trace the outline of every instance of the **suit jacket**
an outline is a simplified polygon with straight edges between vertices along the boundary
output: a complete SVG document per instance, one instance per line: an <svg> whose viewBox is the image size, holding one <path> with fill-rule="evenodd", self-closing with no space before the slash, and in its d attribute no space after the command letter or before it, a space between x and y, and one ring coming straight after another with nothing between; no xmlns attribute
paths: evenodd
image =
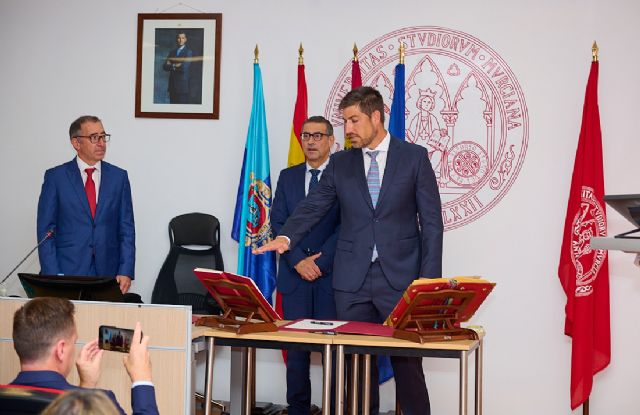
<svg viewBox="0 0 640 415"><path fill-rule="evenodd" d="M130 185L126 171L103 161L99 191L95 218L92 218L81 175L75 159L46 171L38 204L37 231L38 240L42 239L49 230L54 229L54 235L39 246L39 256L42 274L51 275L60 274L71 275L92 275L107 276L124 275L133 278L135 265L135 228ZM92 256L95 256L95 273L91 268Z"/></svg>
<svg viewBox="0 0 640 415"><path fill-rule="evenodd" d="M304 282L294 267L299 262L308 256L306 252L323 253L316 261L323 275L314 282L324 288L330 293L332 289L332 271L337 238L337 232L339 224L339 209L335 203L326 215L320 219L319 223L310 230L308 234L301 239L297 246L280 256L277 286L278 291L284 294L292 293L300 283ZM271 221L276 236L287 219L294 211L299 202L305 198L305 185L306 163L302 163L281 171L278 181L274 200L271 211Z"/></svg>
<svg viewBox="0 0 640 415"><path fill-rule="evenodd" d="M377 205L374 210L368 188L364 168L363 152L360 148L335 153L323 174L317 189L302 202L279 232L291 238L291 247L297 246L307 231L325 215L337 200L341 214L341 226L336 248L333 285L335 289L348 292L356 292L361 287L371 262L374 244L377 249L380 264L391 286L398 290L403 290L415 279L421 277L441 277L443 225L441 215L441 204L435 176L426 151L423 147L391 137L382 184Z"/></svg>
<svg viewBox="0 0 640 415"><path fill-rule="evenodd" d="M10 384L39 387L62 390L70 390L83 389L81 387L69 384L66 380L60 373L53 371L21 371L18 375ZM131 395L132 406L134 415L158 414L154 386L140 385L132 388ZM121 414L125 414L112 391L97 389L104 392L115 404Z"/></svg>
<svg viewBox="0 0 640 415"><path fill-rule="evenodd" d="M189 93L189 83L191 59L193 56L192 50L185 46L179 55L177 53L177 48L171 51L168 55L163 66L164 70L169 72L169 76L168 91L172 93ZM177 67L171 64L166 63L167 60L171 60L175 61L180 59L181 66Z"/></svg>

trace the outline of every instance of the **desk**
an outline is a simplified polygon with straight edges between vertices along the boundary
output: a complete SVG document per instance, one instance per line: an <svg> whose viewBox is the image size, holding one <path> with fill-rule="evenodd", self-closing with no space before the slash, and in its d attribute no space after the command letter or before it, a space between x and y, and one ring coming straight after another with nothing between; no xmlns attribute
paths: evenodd
<svg viewBox="0 0 640 415"><path fill-rule="evenodd" d="M302 332L287 331L255 333L239 335L234 333L202 326L197 326L192 329L192 338L204 337L206 341L207 354L205 374L205 415L211 415L210 404L212 397L214 354L215 346L225 346L249 348L248 362L252 362L250 356L254 348L275 349L296 349L321 352L323 356L323 384L322 403L323 415L330 415L330 400L332 342L334 336ZM248 415L251 411L251 392L249 387L254 381L254 368L250 367L242 370L242 393L244 397L240 410L232 401L231 413L235 415Z"/></svg>
<svg viewBox="0 0 640 415"><path fill-rule="evenodd" d="M344 354L365 355L365 374L368 373L369 355L387 355L410 356L445 358L457 358L460 362L459 387L459 415L467 415L468 355L475 350L475 415L481 415L482 411L482 335L480 340L464 340L427 343L421 344L394 338L374 336L350 335L336 335L333 339L333 345L337 348L336 359L336 415L342 415L344 399ZM369 385L370 377L365 375L363 399L364 403L362 413L368 413L369 396ZM353 400L352 413L357 413L357 400ZM355 361L354 373L357 373L357 357Z"/></svg>
<svg viewBox="0 0 640 415"><path fill-rule="evenodd" d="M381 354L460 359L459 396L459 414L467 415L468 373L468 358L470 353L475 351L475 415L482 415L482 333L480 340L467 340L427 343L421 344L395 338L357 335L338 335L332 336L302 332L285 331L237 335L233 333L206 327L193 327L192 338L204 337L207 345L207 352L205 390L205 402L210 403L212 399L212 391L214 352L215 345L276 349L297 348L313 351L321 351L323 355L323 389L322 400L323 414L330 414L331 350L336 348L336 415L342 415L344 398L344 354ZM242 377L242 392L245 400L240 411L232 406L232 414L250 414L250 392L247 385L254 380L250 369ZM368 388L365 386L365 406L368 398ZM206 415L210 415L210 405L206 404Z"/></svg>

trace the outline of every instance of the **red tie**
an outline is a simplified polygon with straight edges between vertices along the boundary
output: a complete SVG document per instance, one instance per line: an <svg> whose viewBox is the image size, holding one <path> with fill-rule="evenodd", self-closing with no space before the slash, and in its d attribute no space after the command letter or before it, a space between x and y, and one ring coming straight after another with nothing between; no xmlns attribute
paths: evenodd
<svg viewBox="0 0 640 415"><path fill-rule="evenodd" d="M97 169L93 168L88 168L84 170L87 174L87 179L85 185L85 190L91 212L92 218L95 218L96 206L96 190L95 183L92 177L93 172Z"/></svg>

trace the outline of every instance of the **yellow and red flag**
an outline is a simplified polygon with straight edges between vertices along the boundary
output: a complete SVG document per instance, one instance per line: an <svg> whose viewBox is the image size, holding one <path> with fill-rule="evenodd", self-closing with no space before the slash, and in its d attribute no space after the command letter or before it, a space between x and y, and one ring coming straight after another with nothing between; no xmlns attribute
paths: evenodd
<svg viewBox="0 0 640 415"><path fill-rule="evenodd" d="M354 42L352 65L351 88L356 89L362 86L362 81L361 72L357 55L359 50ZM351 148L351 141L345 135L344 142L344 149L348 149Z"/></svg>
<svg viewBox="0 0 640 415"><path fill-rule="evenodd" d="M300 45L298 67L297 90L297 96L294 111L288 156L288 167L305 162L305 157L302 149L300 136L303 123L307 119L308 115L307 89L305 75L305 67L303 62L302 53L303 52L302 45Z"/></svg>

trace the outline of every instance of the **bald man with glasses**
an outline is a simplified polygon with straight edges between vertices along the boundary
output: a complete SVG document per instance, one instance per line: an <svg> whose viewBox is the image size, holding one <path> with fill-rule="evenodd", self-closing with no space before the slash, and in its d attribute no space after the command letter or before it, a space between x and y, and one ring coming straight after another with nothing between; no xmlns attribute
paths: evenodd
<svg viewBox="0 0 640 415"><path fill-rule="evenodd" d="M38 204L37 225L37 241L43 241L38 250L42 275L57 275L112 276L116 278L123 294L127 292L134 277L135 259L135 229L130 184L125 170L103 161L111 136L105 132L102 122L97 116L81 116L72 123L69 130L70 143L78 155L73 160L46 171Z"/></svg>

